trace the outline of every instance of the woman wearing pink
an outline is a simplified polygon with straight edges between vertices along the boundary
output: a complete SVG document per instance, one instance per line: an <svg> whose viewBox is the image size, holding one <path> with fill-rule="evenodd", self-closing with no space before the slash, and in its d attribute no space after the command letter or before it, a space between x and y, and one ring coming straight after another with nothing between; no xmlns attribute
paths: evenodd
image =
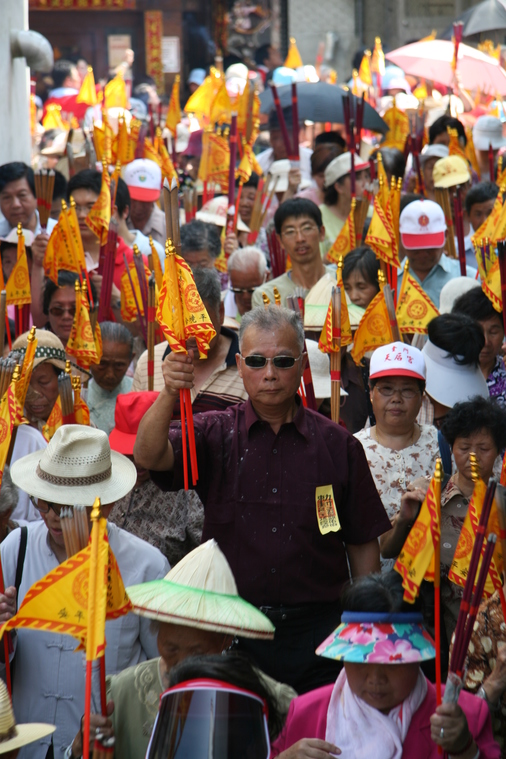
<svg viewBox="0 0 506 759"><path fill-rule="evenodd" d="M436 656L433 641L423 627L421 614L398 612L402 605L402 593L396 573L382 575L371 575L356 581L342 595L343 608L342 623L316 650L319 655L344 662L344 667L335 684L312 691L292 701L284 729L272 748L271 756L283 759L326 759L341 755L347 759L439 759L444 753L452 759L500 759L500 749L493 737L487 702L462 691L457 701L436 706L436 689L421 672L420 663Z"/></svg>

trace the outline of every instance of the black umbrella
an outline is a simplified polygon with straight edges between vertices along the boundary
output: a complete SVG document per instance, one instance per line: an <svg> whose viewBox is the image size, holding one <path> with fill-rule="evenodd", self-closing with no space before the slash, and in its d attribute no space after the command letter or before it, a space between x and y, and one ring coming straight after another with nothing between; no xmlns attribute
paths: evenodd
<svg viewBox="0 0 506 759"><path fill-rule="evenodd" d="M344 124L343 96L346 90L341 87L323 82L301 82L297 84L298 108L298 116L301 121L307 120L320 123L327 122ZM384 133L388 132L388 126L375 110L366 101L364 110L363 127L372 131ZM267 87L260 96L261 108L261 113L269 113L275 108L271 88ZM291 85L285 85L277 88L282 108L291 107ZM358 98L352 96L353 103L352 107L354 112Z"/></svg>
<svg viewBox="0 0 506 759"><path fill-rule="evenodd" d="M463 21L463 37L468 37L483 32L506 29L506 3L501 0L484 0L482 2L469 9L459 16L456 21ZM453 24L444 31L441 37L443 39L451 39L453 32Z"/></svg>

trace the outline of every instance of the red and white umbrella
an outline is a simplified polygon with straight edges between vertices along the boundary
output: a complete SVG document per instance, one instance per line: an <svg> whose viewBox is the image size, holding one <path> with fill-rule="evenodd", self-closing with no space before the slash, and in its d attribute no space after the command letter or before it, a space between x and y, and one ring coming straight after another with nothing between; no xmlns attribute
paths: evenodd
<svg viewBox="0 0 506 759"><path fill-rule="evenodd" d="M454 52L454 44L450 41L436 39L416 42L399 48L385 55L386 59L398 66L407 74L436 82L451 87L454 82L454 73L452 67ZM458 53L458 59L457 70L462 88L469 90L480 90L485 93L506 95L506 72L499 64L497 60L467 45L460 43Z"/></svg>

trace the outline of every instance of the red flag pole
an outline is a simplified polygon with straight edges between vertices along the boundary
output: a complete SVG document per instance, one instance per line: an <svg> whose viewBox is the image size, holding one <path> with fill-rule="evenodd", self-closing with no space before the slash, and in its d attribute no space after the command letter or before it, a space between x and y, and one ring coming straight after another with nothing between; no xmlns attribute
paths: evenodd
<svg viewBox="0 0 506 759"><path fill-rule="evenodd" d="M186 443L185 397L184 389L180 389L180 415L182 439L183 466L184 474L184 489L188 491L188 459Z"/></svg>
<svg viewBox="0 0 506 759"><path fill-rule="evenodd" d="M100 670L100 683L101 705L102 716L107 716L107 710L106 687L106 679L105 656L105 652L104 655L99 658Z"/></svg>
<svg viewBox="0 0 506 759"><path fill-rule="evenodd" d="M93 662L91 660L86 662L85 700L85 708L83 724L83 757L89 757L90 735L90 723L91 703L92 681L92 666Z"/></svg>

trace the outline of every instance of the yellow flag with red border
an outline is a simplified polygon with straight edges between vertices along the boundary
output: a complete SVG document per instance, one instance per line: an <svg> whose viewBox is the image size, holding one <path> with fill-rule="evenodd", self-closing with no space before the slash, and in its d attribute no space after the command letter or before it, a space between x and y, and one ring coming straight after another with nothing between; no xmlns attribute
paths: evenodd
<svg viewBox="0 0 506 759"><path fill-rule="evenodd" d="M495 237L497 227L500 221L503 208L503 193L506 192L506 184L500 186L499 192L494 203L494 205L490 214L475 233L472 238L472 242L475 246L479 244L480 240L490 239L492 243L495 243L498 238Z"/></svg>
<svg viewBox="0 0 506 759"><path fill-rule="evenodd" d="M380 203L380 198L376 195L373 205L373 212L368 231L364 243L372 249L378 258L396 268L400 268L400 262L398 256L398 246L395 232L390 221Z"/></svg>
<svg viewBox="0 0 506 759"><path fill-rule="evenodd" d="M134 261L129 264L128 272L125 268L121 277L121 286L120 290L121 302L121 315L123 320L127 322L135 322L139 315L137 307L137 303L140 310L140 316L144 316L144 310L139 280L137 271ZM146 287L148 287L148 283L150 272L148 268L144 265L144 270L146 278ZM129 272L134 287L135 297L130 283ZM155 249L154 255L158 258L158 254Z"/></svg>
<svg viewBox="0 0 506 759"><path fill-rule="evenodd" d="M394 100L393 106L384 113L383 118L388 125L389 129L380 147L392 147L404 151L406 140L410 132L409 118L406 113L397 107Z"/></svg>
<svg viewBox="0 0 506 759"><path fill-rule="evenodd" d="M99 364L102 355L100 328L97 322L96 328L94 333L91 325L88 299L76 282L76 310L71 331L66 347L66 353L76 359L80 365L87 367L93 364Z"/></svg>
<svg viewBox="0 0 506 759"><path fill-rule="evenodd" d="M166 127L171 133L174 138L176 137L177 127L181 120L180 91L180 76L176 75L172 89L165 124Z"/></svg>
<svg viewBox="0 0 506 759"><path fill-rule="evenodd" d="M371 50L365 50L360 65L358 73L359 77L363 84L370 86L373 84L371 70Z"/></svg>
<svg viewBox="0 0 506 759"><path fill-rule="evenodd" d="M177 184L179 187L179 180L177 172L171 159L165 144L161 136L158 142L158 153L160 158L162 174L165 179L166 177L170 185L172 178L176 179Z"/></svg>
<svg viewBox="0 0 506 759"><path fill-rule="evenodd" d="M426 334L428 330L428 325L431 320L440 314L430 298L414 278L409 274L409 261L406 259L403 276L396 309L396 316L400 334L409 334L413 333Z"/></svg>
<svg viewBox="0 0 506 759"><path fill-rule="evenodd" d="M14 427L19 425L23 417L23 407L18 399L17 390L20 381L12 380L6 392L0 402L0 485L6 463Z"/></svg>
<svg viewBox="0 0 506 759"><path fill-rule="evenodd" d="M94 106L97 105L98 101L93 70L92 66L88 66L87 73L83 80L78 94L76 99L76 103L84 103L90 106Z"/></svg>
<svg viewBox="0 0 506 759"><path fill-rule="evenodd" d="M367 308L361 319L358 327L354 335L354 343L351 351L351 355L355 363L359 364L364 355L369 351L390 343L394 341L394 337L386 304L383 292L381 290L373 299Z"/></svg>
<svg viewBox="0 0 506 759"><path fill-rule="evenodd" d="M47 442L51 440L57 429L62 425L63 419L60 394L58 396L52 409L45 425L43 424L42 433Z"/></svg>
<svg viewBox="0 0 506 759"><path fill-rule="evenodd" d="M105 85L104 92L104 108L107 110L116 107L125 109L128 108L128 100L125 82L121 73L118 73L114 78Z"/></svg>
<svg viewBox="0 0 506 759"><path fill-rule="evenodd" d="M467 163L467 157L465 151L460 142L459 137L458 131L448 126L447 129L450 138L449 147L449 156L456 155L460 157Z"/></svg>
<svg viewBox="0 0 506 759"><path fill-rule="evenodd" d="M78 269L74 259L73 253L72 242L70 238L70 231L68 226L66 213L62 210L57 223L53 229L45 251L43 264L45 275L56 284L58 284L58 273L61 269L78 273Z"/></svg>
<svg viewBox="0 0 506 759"><path fill-rule="evenodd" d="M174 253L177 276L175 282L172 273L172 268L166 260L162 286L159 296L156 318L172 350L176 352L187 352L186 341L192 337L196 340L200 358L206 357L211 340L216 334L215 330L195 284L191 269L184 259ZM181 310L175 305L178 301L181 305Z"/></svg>
<svg viewBox="0 0 506 759"><path fill-rule="evenodd" d="M85 400L81 396L81 385L79 377L72 377L72 384L74 395L74 415L76 424L86 425L90 425L90 413L89 408Z"/></svg>
<svg viewBox="0 0 506 759"><path fill-rule="evenodd" d="M434 581L435 571L440 572L440 567L435 568L435 548L440 542L440 515L441 479L436 470L430 484L416 520L411 529L395 564L394 569L402 576L402 585L404 589L404 600L410 603L414 603L419 593L421 582L425 580Z"/></svg>
<svg viewBox="0 0 506 759"><path fill-rule="evenodd" d="M19 306L31 303L31 289L24 235L20 230L18 224L17 260L12 270L5 287L7 305L15 305Z"/></svg>
<svg viewBox="0 0 506 759"><path fill-rule="evenodd" d="M448 573L448 579L463 588L469 572L469 565L481 515L484 500L487 488L481 477L476 482L457 544L451 567ZM485 585L484 594L487 598L502 586L501 574L503 570L502 541L497 539ZM482 550L482 557L484 552L488 535L494 532L498 537L501 533L497 505L494 498L489 518ZM480 558L476 578L478 576L482 558Z"/></svg>
<svg viewBox="0 0 506 759"><path fill-rule="evenodd" d="M33 365L38 341L36 335L36 330L33 326L27 338L27 347L25 351L22 366L20 379L15 384L16 396L22 409L24 408L25 401L33 370Z"/></svg>
<svg viewBox="0 0 506 759"><path fill-rule="evenodd" d="M340 257L344 256L352 250L356 248L356 241L355 220L354 215L356 203L355 198L352 198L350 212L340 232L327 254L327 260L333 263L337 263Z"/></svg>
<svg viewBox="0 0 506 759"><path fill-rule="evenodd" d="M497 312L502 313L503 307L502 298L501 281L498 257L494 262L482 284L483 291L487 296L491 302L494 308Z"/></svg>
<svg viewBox="0 0 506 759"><path fill-rule="evenodd" d="M110 179L108 166L104 164L102 174L102 179L101 190L99 195L88 215L85 220L86 224L98 238L102 244L106 244L111 216L111 208Z"/></svg>

